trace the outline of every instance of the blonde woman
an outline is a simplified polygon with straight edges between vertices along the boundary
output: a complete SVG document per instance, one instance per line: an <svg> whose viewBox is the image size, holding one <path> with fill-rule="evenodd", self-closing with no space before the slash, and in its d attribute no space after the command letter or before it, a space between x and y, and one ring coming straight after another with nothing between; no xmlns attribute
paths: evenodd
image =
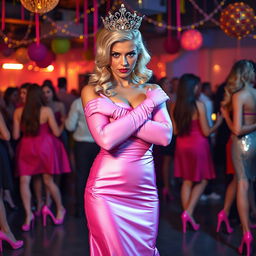
<svg viewBox="0 0 256 256"><path fill-rule="evenodd" d="M239 248L239 253L243 252L244 245L246 245L247 251L247 255L250 255L251 247L251 243L253 239L249 225L249 205L248 194L250 183L256 176L256 95L256 91L253 87L255 80L255 74L252 63L246 60L240 60L234 64L229 75L227 84L225 90L225 97L222 103L222 114L226 121L228 126L232 133L232 159L238 181L237 190L237 206L243 230L243 236L241 244ZM230 118L230 111L232 114L232 118Z"/></svg>
<svg viewBox="0 0 256 256"><path fill-rule="evenodd" d="M94 139L101 149L92 166L85 190L85 209L89 230L91 255L120 255L124 256L137 255L147 256L152 255L159 255L156 246L156 240L158 225L158 198L155 180L154 166L152 154L152 144L166 145L170 142L172 134L172 127L165 103L168 97L164 91L156 85L147 83L152 73L146 67L150 57L142 41L141 35L138 29L143 18L128 12L122 5L114 19L111 15L104 19L104 28L99 33L97 39L96 67L87 86L82 90L82 100L84 107L87 124Z"/></svg>

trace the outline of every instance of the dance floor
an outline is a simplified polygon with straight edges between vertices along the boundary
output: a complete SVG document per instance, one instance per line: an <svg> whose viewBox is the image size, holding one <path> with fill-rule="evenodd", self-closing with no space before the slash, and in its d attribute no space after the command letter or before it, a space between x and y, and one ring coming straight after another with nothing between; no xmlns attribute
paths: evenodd
<svg viewBox="0 0 256 256"><path fill-rule="evenodd" d="M180 217L181 211L178 190L175 195L175 199L169 202L161 202L159 230L157 245L161 256L196 256L205 255L210 256L223 255L227 256L238 255L236 250L239 244L241 237L241 228L238 222L234 225L235 231L230 236L223 232L219 234L215 233L217 220L216 215L221 208L223 204L222 200L214 201L200 202L197 207L195 213L195 218L201 225L200 230L196 232L190 229L183 235ZM4 242L4 256L89 256L89 249L86 223L84 218L79 218L74 216L74 207L68 208L68 213L63 226L53 226L49 219L47 227L43 228L41 218L37 218L34 228L28 232L21 232L20 227L24 218L21 206L18 211L12 212L8 211L8 219L11 226L18 239L23 239L25 243L23 249L12 250ZM65 200L65 205L68 206L70 200ZM254 235L256 240L256 231Z"/></svg>

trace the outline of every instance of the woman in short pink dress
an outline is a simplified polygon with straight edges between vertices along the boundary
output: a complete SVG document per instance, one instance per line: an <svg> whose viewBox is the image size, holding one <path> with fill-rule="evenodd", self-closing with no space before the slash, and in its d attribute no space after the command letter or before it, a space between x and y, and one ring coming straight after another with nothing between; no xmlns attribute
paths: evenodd
<svg viewBox="0 0 256 256"><path fill-rule="evenodd" d="M215 178L215 173L209 145L208 136L217 129L223 119L219 117L213 127L209 127L207 120L204 104L197 100L200 78L192 74L184 74L180 79L177 94L176 102L173 106L173 120L175 132L177 135L174 162L174 173L175 177L184 179L183 180L181 191L181 197L183 212L181 216L183 227L183 232L186 232L187 223L190 223L195 230L199 230L199 226L193 218L193 213L196 205L207 184L207 180Z"/></svg>
<svg viewBox="0 0 256 256"><path fill-rule="evenodd" d="M63 206L59 189L53 179L53 175L71 171L68 159L63 144L55 137L60 135L62 129L58 127L52 111L49 107L44 107L43 105L41 88L38 85L34 84L29 87L26 102L24 108L18 108L14 115L14 126L13 135L14 139L18 139L22 131L23 135L17 147L16 172L19 177L20 175L20 190L24 208L25 208L26 216L22 229L24 231L29 231L34 220L34 216L31 210L31 199L30 184L31 176L41 174L45 185L50 192L52 197L56 204L57 211L56 218L53 216L48 208L44 206L42 211L44 220L48 214L51 216L54 223L62 223L65 215L65 210Z"/></svg>

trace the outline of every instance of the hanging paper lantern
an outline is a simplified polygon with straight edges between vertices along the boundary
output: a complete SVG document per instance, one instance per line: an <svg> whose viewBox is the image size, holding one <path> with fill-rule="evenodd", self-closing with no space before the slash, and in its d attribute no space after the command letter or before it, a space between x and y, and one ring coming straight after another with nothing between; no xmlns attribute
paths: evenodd
<svg viewBox="0 0 256 256"><path fill-rule="evenodd" d="M36 65L41 68L45 68L52 64L53 60L54 62L55 56L51 51L47 51L47 53L44 59L40 61L36 61Z"/></svg>
<svg viewBox="0 0 256 256"><path fill-rule="evenodd" d="M251 33L254 29L255 24L256 20L255 18L254 11L251 7L243 2L235 2L237 3L229 4L223 11L222 9L220 20L220 26L221 28L228 36L240 39L246 36Z"/></svg>
<svg viewBox="0 0 256 256"><path fill-rule="evenodd" d="M60 0L21 0L21 4L28 10L31 12L42 14L46 13L50 11L56 7L59 1Z"/></svg>
<svg viewBox="0 0 256 256"><path fill-rule="evenodd" d="M164 49L165 49L167 53L172 54L173 54L177 53L180 49L180 42L177 38L173 37L168 37L170 38L165 39L164 44Z"/></svg>
<svg viewBox="0 0 256 256"><path fill-rule="evenodd" d="M188 30L182 33L181 38L181 45L183 49L188 50L196 50L200 48L202 46L203 40L202 34L197 30L195 30L191 29L193 30Z"/></svg>
<svg viewBox="0 0 256 256"><path fill-rule="evenodd" d="M69 40L67 39L62 38L59 38L52 40L51 44L51 48L54 53L59 54L63 54L69 51L71 45Z"/></svg>
<svg viewBox="0 0 256 256"><path fill-rule="evenodd" d="M86 50L83 55L84 55L85 60L90 61L94 60L95 58L94 54L93 49L90 49L90 48Z"/></svg>
<svg viewBox="0 0 256 256"><path fill-rule="evenodd" d="M40 61L44 59L46 55L48 50L47 49L45 45L41 43L37 44L38 43L33 43L28 46L28 54L30 59L34 61Z"/></svg>
<svg viewBox="0 0 256 256"><path fill-rule="evenodd" d="M22 64L25 64L29 62L30 61L27 51L27 49L23 47L22 47L18 49L17 49L15 53L15 58L17 61L18 62Z"/></svg>

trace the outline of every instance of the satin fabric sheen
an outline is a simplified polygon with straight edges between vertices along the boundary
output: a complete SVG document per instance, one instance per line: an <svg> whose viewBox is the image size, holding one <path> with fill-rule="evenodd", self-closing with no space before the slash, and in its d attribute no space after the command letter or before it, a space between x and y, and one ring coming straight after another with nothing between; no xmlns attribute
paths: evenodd
<svg viewBox="0 0 256 256"><path fill-rule="evenodd" d="M85 202L85 209L89 231L90 247L90 256L157 256L159 253L155 246L158 229L159 205L152 152L152 144L133 136L129 136L124 142L110 150L102 149L97 156L91 169L87 183L84 196Z"/></svg>
<svg viewBox="0 0 256 256"><path fill-rule="evenodd" d="M215 172L213 162L211 155L209 142L207 137L204 136L201 130L199 120L192 120L191 125L191 129L188 135L177 136L176 143L175 155L174 160L174 176L195 182L198 182L204 179L215 179Z"/></svg>
<svg viewBox="0 0 256 256"><path fill-rule="evenodd" d="M58 174L67 173L71 172L69 161L64 147L62 142L56 137L52 133L49 127L48 122L40 125L39 131L37 136L23 136L20 141L17 147L16 162L17 164L16 169L16 173L18 176L27 175L34 175L46 173L49 174Z"/></svg>

